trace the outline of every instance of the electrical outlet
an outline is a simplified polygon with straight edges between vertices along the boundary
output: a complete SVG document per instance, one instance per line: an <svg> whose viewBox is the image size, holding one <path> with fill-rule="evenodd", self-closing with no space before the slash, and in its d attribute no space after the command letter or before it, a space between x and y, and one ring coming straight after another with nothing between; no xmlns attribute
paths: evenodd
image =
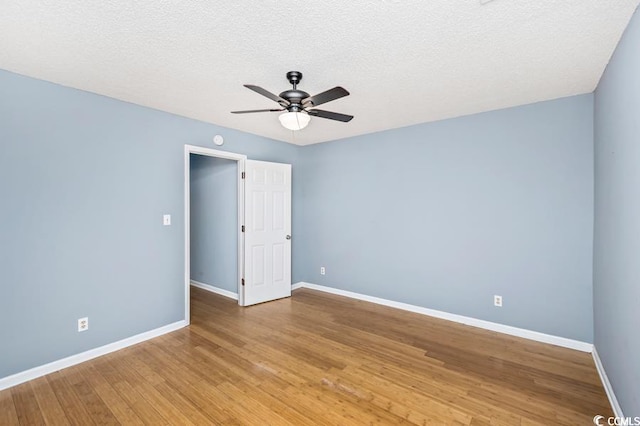
<svg viewBox="0 0 640 426"><path fill-rule="evenodd" d="M321 267L320 269L320 273L321 275L325 275L326 273L325 267Z"/></svg>
<svg viewBox="0 0 640 426"><path fill-rule="evenodd" d="M88 317L86 317L78 319L78 332L80 332L88 330L88 325L89 327L88 321Z"/></svg>
<svg viewBox="0 0 640 426"><path fill-rule="evenodd" d="M494 295L494 306L498 307L502 307L503 305L503 301L502 296L498 295Z"/></svg>

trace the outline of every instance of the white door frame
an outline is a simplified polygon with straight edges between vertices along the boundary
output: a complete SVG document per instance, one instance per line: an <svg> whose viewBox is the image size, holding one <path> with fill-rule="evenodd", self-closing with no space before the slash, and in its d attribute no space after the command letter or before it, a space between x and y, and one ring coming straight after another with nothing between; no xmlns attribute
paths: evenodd
<svg viewBox="0 0 640 426"><path fill-rule="evenodd" d="M241 283L244 270L243 265L244 241L241 230L241 227L244 222L244 187L242 179L242 174L245 169L245 165L246 155L191 145L185 145L184 150L184 201L185 245L184 249L185 257L184 261L185 281L185 321L190 325L190 259L190 167L190 154L195 154L212 157L227 159L237 161L238 166L237 193L238 207L237 205L238 223L238 252L237 256L238 272L238 279L237 288L239 305L244 305L244 294Z"/></svg>

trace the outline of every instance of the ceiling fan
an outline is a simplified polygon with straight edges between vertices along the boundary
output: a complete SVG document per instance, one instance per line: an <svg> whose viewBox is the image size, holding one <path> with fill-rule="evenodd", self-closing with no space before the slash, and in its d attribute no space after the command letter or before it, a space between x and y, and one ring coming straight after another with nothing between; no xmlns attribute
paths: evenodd
<svg viewBox="0 0 640 426"><path fill-rule="evenodd" d="M300 130L304 128L308 125L311 116L344 122L349 122L354 116L318 109L310 109L322 104L347 96L350 93L345 89L339 86L333 88L313 96L311 96L306 92L296 88L302 78L302 73L298 71L289 71L286 75L287 80L293 85L292 89L284 91L278 95L272 93L258 86L245 84L244 86L278 103L281 108L277 109L243 110L245 111L231 111L235 114L265 112L278 112L287 111L279 116L279 120L284 127L290 130Z"/></svg>

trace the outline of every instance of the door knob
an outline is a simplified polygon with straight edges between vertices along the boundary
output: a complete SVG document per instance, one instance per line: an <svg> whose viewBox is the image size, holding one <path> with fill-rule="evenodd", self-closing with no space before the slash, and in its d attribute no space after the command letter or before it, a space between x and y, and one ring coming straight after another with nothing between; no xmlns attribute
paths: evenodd
<svg viewBox="0 0 640 426"><path fill-rule="evenodd" d="M286 239L289 240L291 240L291 235L286 235Z"/></svg>

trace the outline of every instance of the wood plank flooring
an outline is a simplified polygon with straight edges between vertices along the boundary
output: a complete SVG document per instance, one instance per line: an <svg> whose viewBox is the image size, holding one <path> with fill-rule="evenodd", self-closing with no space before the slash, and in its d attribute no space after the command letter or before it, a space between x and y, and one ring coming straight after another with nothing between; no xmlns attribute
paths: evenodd
<svg viewBox="0 0 640 426"><path fill-rule="evenodd" d="M93 424L154 425L312 425L414 424L421 425L590 425L595 414L613 416L590 354L560 348L307 289L296 290L291 298L240 309L235 301L192 287L192 326L0 392L0 425L89 425Z"/></svg>

